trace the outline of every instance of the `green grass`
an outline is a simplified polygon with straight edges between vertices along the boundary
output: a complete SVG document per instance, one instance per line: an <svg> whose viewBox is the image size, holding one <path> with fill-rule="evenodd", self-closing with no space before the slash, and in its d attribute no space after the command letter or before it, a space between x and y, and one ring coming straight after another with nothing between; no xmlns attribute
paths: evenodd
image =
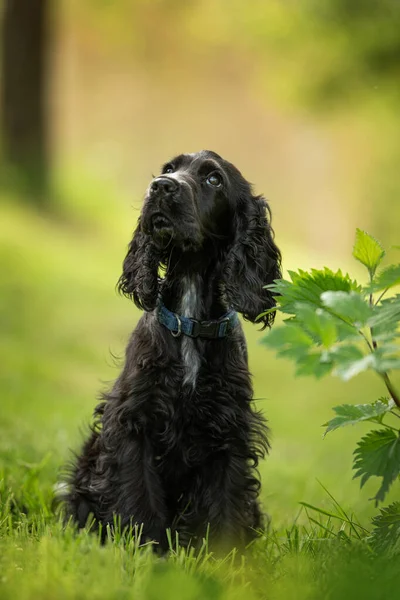
<svg viewBox="0 0 400 600"><path fill-rule="evenodd" d="M74 195L74 204L61 197L57 214L50 216L39 215L4 197L0 227L0 395L0 598L103 598L184 599L285 598L346 598L362 592L365 598L398 597L378 594L381 585L387 590L399 587L396 566L372 560L367 542L358 540L375 509L369 499L376 482L370 482L360 493L358 481L352 481L352 451L362 428L339 431L323 440L321 425L330 418L330 407L344 402L372 401L385 390L368 374L347 384L329 378L320 382L295 378L290 364L277 359L259 344L262 335L254 326L246 325L257 402L267 414L272 431L272 454L261 466L263 503L272 520L271 531L251 548L245 558L232 554L221 559L209 554L206 544L200 556L181 550L172 539L169 560L155 559L150 547L141 547L129 533L101 548L95 535L61 528L59 515L53 509L53 490L73 449L79 447L100 390L117 376L119 366L113 356L122 357L127 337L140 315L130 302L115 295L115 281L138 212L120 202L111 202L104 191L89 189ZM307 253L292 252L282 244L286 267L315 266ZM299 505L301 501L340 516L335 519ZM337 506L324 488L337 500Z"/></svg>

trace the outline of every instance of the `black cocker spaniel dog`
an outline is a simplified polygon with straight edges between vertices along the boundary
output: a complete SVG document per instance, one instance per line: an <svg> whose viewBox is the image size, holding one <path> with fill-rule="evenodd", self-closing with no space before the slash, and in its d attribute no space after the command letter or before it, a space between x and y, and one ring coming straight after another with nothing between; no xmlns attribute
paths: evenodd
<svg viewBox="0 0 400 600"><path fill-rule="evenodd" d="M178 532L181 545L199 545L206 534L217 544L243 546L253 539L262 525L262 515L258 501L260 485L257 470L258 460L267 453L269 446L265 419L252 405L252 385L248 365L246 343L237 313L253 323L264 310L274 306L274 298L263 286L280 277L280 252L275 244L268 205L263 197L253 195L250 185L233 165L210 150L192 154L183 154L164 165L161 175L154 178L147 191L141 215L123 264L123 272L118 283L119 290L145 312L129 340L123 369L110 392L104 394L95 411L95 424L72 468L66 507L68 513L82 528L90 515L105 529L118 516L122 527L138 524L142 526L142 539L155 541L162 550L168 549L166 530ZM273 313L264 315L261 320L264 326L272 325Z"/></svg>

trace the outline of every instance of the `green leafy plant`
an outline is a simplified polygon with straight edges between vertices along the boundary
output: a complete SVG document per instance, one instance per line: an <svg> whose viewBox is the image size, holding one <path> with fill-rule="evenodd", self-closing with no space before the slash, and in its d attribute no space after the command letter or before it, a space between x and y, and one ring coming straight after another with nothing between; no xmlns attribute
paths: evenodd
<svg viewBox="0 0 400 600"><path fill-rule="evenodd" d="M279 311L287 317L282 324L267 334L263 341L269 347L275 349L278 355L288 358L295 362L297 375L312 375L318 378L330 373L346 381L364 371L373 370L382 380L389 394L369 404L341 405L333 409L335 416L326 423L325 435L341 427L367 421L377 426L361 438L354 452L354 477L360 477L361 488L372 475L381 478L381 484L374 497L376 505L383 501L391 485L400 476L400 421L400 395L392 383L392 371L400 369L399 327L400 323L400 294L389 294L400 282L400 264L393 264L383 269L378 269L386 253L378 241L365 232L357 229L353 255L368 270L368 282L362 285L340 270L334 272L327 268L320 270L289 272L290 280L278 280L266 287L277 296L277 306L273 310ZM379 544L384 547L391 535L400 536L400 512L398 502L380 511L381 515L374 518L375 529L373 535Z"/></svg>

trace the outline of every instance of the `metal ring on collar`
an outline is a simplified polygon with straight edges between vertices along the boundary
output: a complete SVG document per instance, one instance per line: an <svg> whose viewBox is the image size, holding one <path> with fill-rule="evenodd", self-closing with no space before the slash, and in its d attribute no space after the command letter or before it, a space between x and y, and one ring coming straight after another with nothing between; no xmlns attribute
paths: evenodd
<svg viewBox="0 0 400 600"><path fill-rule="evenodd" d="M182 326L181 321L179 317L179 316L174 313L175 318L176 317L178 324L178 330L176 333L171 330L171 335L176 338L180 336L182 332Z"/></svg>

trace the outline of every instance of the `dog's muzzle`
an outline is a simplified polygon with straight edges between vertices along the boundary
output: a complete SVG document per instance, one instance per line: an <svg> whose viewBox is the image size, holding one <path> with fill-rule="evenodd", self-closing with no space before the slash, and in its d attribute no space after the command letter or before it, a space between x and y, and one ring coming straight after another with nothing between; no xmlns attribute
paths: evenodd
<svg viewBox="0 0 400 600"><path fill-rule="evenodd" d="M164 176L160 176L153 180L150 186L149 192L151 197L158 196L160 199L173 197L177 195L180 189L180 183L175 179Z"/></svg>

